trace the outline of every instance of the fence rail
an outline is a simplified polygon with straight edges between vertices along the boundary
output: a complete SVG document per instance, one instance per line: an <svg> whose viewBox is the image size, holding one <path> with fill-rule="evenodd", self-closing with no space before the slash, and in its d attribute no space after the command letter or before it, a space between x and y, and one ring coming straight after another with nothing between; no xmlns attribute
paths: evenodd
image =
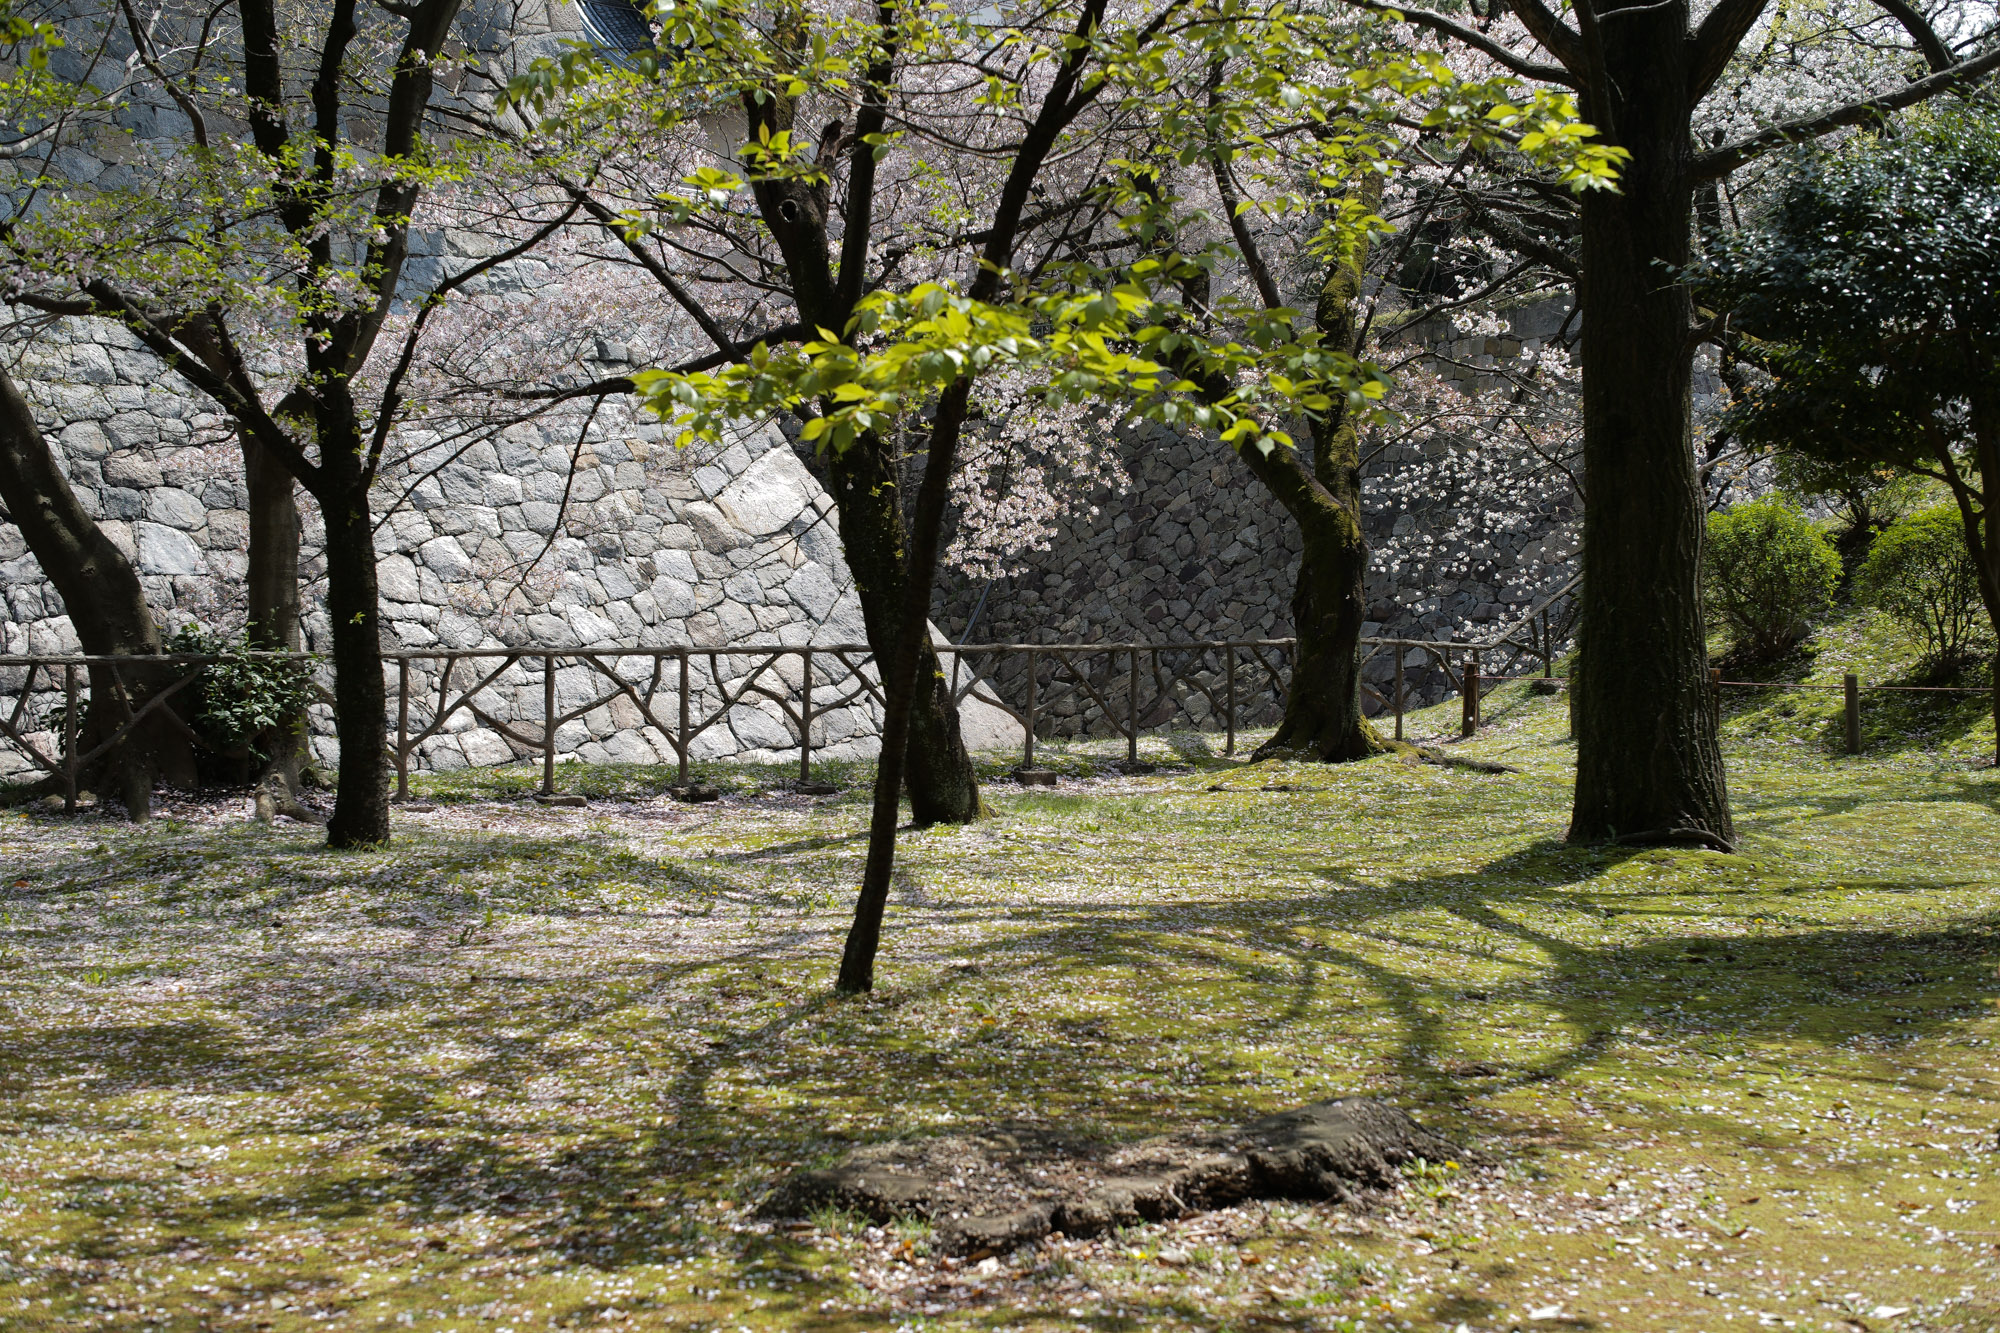
<svg viewBox="0 0 2000 1333"><path fill-rule="evenodd" d="M657 759L671 759L685 783L710 733L734 728L737 753L797 751L800 781L810 781L814 751L871 734L883 697L866 644L712 646L535 646L386 652L397 795L407 799L411 773L434 743L478 730L496 747L482 763L541 761L543 792L554 794L558 758L609 733ZM1177 725L1222 732L1225 753L1235 753L1239 730L1274 723L1282 713L1295 639L1268 638L1176 642L936 644L953 702L975 701L1008 716L1020 730L1021 766L1034 768L1036 740L1058 735L1121 735L1134 762L1144 732ZM73 811L81 772L158 711L190 737L196 734L174 703L199 677L195 668L228 659L204 653L105 657L74 655L0 656L0 738L60 785ZM1364 697L1379 712L1393 715L1398 739L1412 698L1409 666L1417 665L1420 685L1479 693L1481 655L1521 656L1523 645L1398 638L1364 638L1364 668L1385 650L1395 656L1390 678L1363 685ZM97 696L110 701L117 725L84 747L78 723ZM133 669L178 671L177 679L148 691L134 689ZM1525 649L1548 675L1554 647L1545 630L1538 644ZM255 653L254 658L324 663L305 654ZM1466 712L1476 726L1476 696Z"/></svg>

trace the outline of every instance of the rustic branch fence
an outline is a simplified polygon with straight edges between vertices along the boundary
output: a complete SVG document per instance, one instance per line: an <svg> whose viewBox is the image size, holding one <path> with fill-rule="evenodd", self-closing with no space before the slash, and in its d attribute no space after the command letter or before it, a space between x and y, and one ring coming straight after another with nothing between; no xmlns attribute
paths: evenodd
<svg viewBox="0 0 2000 1333"><path fill-rule="evenodd" d="M582 733L641 728L687 781L703 736L752 708L762 712L763 750L797 750L800 780L809 781L814 752L827 746L814 724L854 705L879 708L883 698L865 644L634 647L525 647L386 653L398 797L405 797L423 746L463 718L506 741L513 761L540 759L543 792L554 794L558 757L578 744L564 729L595 719ZM1143 733L1176 726L1221 731L1225 753L1235 753L1239 731L1276 722L1282 708L1294 639L1278 638L1181 642L937 645L955 702L975 700L1007 715L1021 728L1021 767L1034 767L1036 741L1057 734L1122 736L1133 762ZM0 697L13 696L0 720L0 738L59 783L72 810L81 773L156 711L187 727L171 702L215 655L168 654L144 657L0 656ZM1456 689L1480 681L1478 661L1496 645L1405 639L1368 639L1362 644L1368 659L1385 650L1395 653L1393 683L1363 686L1368 702L1393 718L1399 739L1410 700L1409 659L1423 658L1423 678ZM93 679L114 703L119 724L86 748L79 745L79 722L91 700ZM138 703L126 675L133 669L186 668L186 674ZM261 658L321 662L306 655L259 654ZM35 716L38 695L51 703ZM1455 653L1471 665L1454 668Z"/></svg>

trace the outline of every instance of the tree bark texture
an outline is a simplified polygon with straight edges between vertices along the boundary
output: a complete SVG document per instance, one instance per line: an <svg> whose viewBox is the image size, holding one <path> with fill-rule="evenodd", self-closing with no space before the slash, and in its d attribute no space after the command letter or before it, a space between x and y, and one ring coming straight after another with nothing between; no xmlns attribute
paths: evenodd
<svg viewBox="0 0 2000 1333"><path fill-rule="evenodd" d="M885 441L870 433L836 457L808 459L829 481L845 555L861 602L869 647L885 684L897 650L904 596L913 578L896 461ZM751 186L761 214L785 260L785 273L801 325L843 330L861 290L874 188L874 158L866 145L849 148L848 216L835 270L829 229L829 183L753 176ZM983 811L975 767L963 741L957 707L928 635L928 616L918 632L918 686L912 698L903 771L915 821L920 825L973 822ZM748 129L794 130L795 99L770 94L743 98ZM861 109L855 139L880 128L882 114L872 98ZM822 151L830 164L843 141L837 121L822 134ZM878 87L890 77L890 64L870 70L871 86ZM788 29L779 34L781 45L804 40L802 32ZM882 12L885 33L893 34L892 13Z"/></svg>
<svg viewBox="0 0 2000 1333"><path fill-rule="evenodd" d="M1581 203L1584 457L1589 494L1582 537L1583 603L1578 643L1583 669L1574 701L1578 765L1570 839L1584 841L1698 832L1726 845L1734 836L1710 688L1699 581L1703 507L1690 445L1691 307L1689 293L1669 273L1688 261L1693 199L1690 166L1691 65L1685 0L1659 4L1623 2L1606 5L1586 44L1601 52L1601 69L1587 81L1585 116L1631 153L1616 192L1590 191Z"/></svg>
<svg viewBox="0 0 2000 1333"><path fill-rule="evenodd" d="M328 845L338 848L379 845L389 841L389 761L386 725L387 695L381 657L380 614L373 523L359 448L334 448L323 456L316 489L326 531L327 598L335 679L335 727L340 750L335 809L328 828Z"/></svg>
<svg viewBox="0 0 2000 1333"><path fill-rule="evenodd" d="M1359 432L1343 401L1337 398L1335 407L1309 424L1313 448L1313 474L1306 478L1293 451L1245 458L1299 526L1303 546L1292 603L1296 647L1283 716L1276 733L1255 752L1255 759L1286 754L1333 763L1366 758L1388 748L1365 717L1361 697L1360 631L1366 616L1364 581L1368 549L1361 523ZM1328 346L1353 350L1358 336L1356 307L1361 295L1366 246L1358 240L1347 258L1330 265L1316 303L1315 320Z"/></svg>
<svg viewBox="0 0 2000 1333"><path fill-rule="evenodd" d="M904 608L913 575L894 461L881 441L868 435L840 454L826 459L823 466L838 513L845 557L855 580L871 650L886 688L889 666L902 647ZM904 780L915 824L970 823L983 811L976 769L962 739L959 716L947 676L929 637L927 612L915 628L917 661L903 763Z"/></svg>
<svg viewBox="0 0 2000 1333"><path fill-rule="evenodd" d="M299 567L301 527L295 482L289 471L263 446L246 434L241 440L249 508L246 592L246 635L250 648L261 651L296 652L301 651ZM284 795L295 800L306 758L306 718L300 714L259 740L267 758L261 781L281 784Z"/></svg>
<svg viewBox="0 0 2000 1333"><path fill-rule="evenodd" d="M937 660L928 639L929 605L945 503L970 389L969 381L960 380L942 394L933 417L929 450L915 508L900 604L895 607L890 654L877 658L885 699L882 748L873 795L867 859L853 922L845 942L835 988L846 994L871 991L874 967L892 874L903 765L914 735L915 704L929 692L923 674L926 659L935 673Z"/></svg>
<svg viewBox="0 0 2000 1333"><path fill-rule="evenodd" d="M0 498L62 601L85 655L150 657L163 651L158 627L133 566L82 508L16 382L0 369ZM146 817L155 780L190 789L198 783L193 746L187 728L165 710L170 702L146 716L125 740L94 764L83 780L116 788L134 820ZM79 730L79 743L86 752L105 741L154 694L176 679L171 668L134 665L115 671L108 667L90 667L91 706Z"/></svg>

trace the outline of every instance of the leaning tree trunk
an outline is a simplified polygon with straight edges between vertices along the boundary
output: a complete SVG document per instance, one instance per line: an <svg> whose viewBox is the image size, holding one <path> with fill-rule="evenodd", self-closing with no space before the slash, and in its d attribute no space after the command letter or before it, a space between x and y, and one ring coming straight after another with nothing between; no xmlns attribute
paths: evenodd
<svg viewBox="0 0 2000 1333"><path fill-rule="evenodd" d="M1584 113L1632 153L1616 191L1590 191L1581 200L1584 460L1590 496L1583 524L1582 562L1585 575L1579 649L1584 666L1574 704L1578 756L1571 840L1674 838L1727 844L1734 836L1718 739L1718 714L1708 683L1699 581L1703 505L1692 457L1689 400L1693 314L1688 290L1668 275L1688 262L1691 217L1688 47L1683 4L1620 7L1601 27L1608 105L1587 105Z"/></svg>
<svg viewBox="0 0 2000 1333"><path fill-rule="evenodd" d="M349 427L350 446L324 452L316 494L323 516L332 656L335 675L335 728L340 751L334 812L328 826L328 845L337 848L379 845L389 841L389 767L386 735L387 697L382 666L378 580L372 516L351 413L336 424ZM338 417L337 409L326 409L324 417Z"/></svg>
<svg viewBox="0 0 2000 1333"><path fill-rule="evenodd" d="M838 513L845 556L855 581L871 650L881 673L896 659L904 629L904 607L911 578L906 531L893 459L879 441L868 435L824 463ZM959 716L946 674L929 638L927 617L917 628L917 660L905 742L905 784L915 824L969 823L981 817L982 807L977 772L961 735Z"/></svg>
<svg viewBox="0 0 2000 1333"><path fill-rule="evenodd" d="M85 655L149 657L162 652L158 628L132 565L82 508L14 380L0 369L0 498L60 596ZM115 788L135 821L147 818L154 781L192 788L199 781L189 731L164 711L168 703L148 716L81 778ZM92 708L79 731L79 744L88 752L110 737L128 716L175 679L171 668L133 666L115 674L108 666L90 668Z"/></svg>
<svg viewBox="0 0 2000 1333"><path fill-rule="evenodd" d="M248 506L248 542L246 588L247 616L246 635L251 648L261 651L297 653L303 647L300 629L300 519L295 482L289 471L263 446L246 436L242 441ZM306 720L303 714L288 719L259 739L266 755L259 783L276 789L272 795L294 806L306 757Z"/></svg>

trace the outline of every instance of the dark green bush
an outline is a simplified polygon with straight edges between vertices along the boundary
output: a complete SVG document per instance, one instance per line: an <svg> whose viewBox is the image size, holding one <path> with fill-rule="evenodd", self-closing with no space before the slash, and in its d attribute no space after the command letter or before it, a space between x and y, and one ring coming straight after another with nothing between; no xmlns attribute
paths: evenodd
<svg viewBox="0 0 2000 1333"><path fill-rule="evenodd" d="M1747 660L1765 663L1783 655L1807 634L1812 619L1831 605L1842 567L1830 537L1800 511L1779 497L1767 497L1709 516L1704 554L1704 603L1711 622L1727 630L1736 651Z"/></svg>
<svg viewBox="0 0 2000 1333"><path fill-rule="evenodd" d="M1926 645L1925 664L1934 671L1948 672L1966 661L1985 618L1978 587L1977 571L1965 541L1962 516L1955 504L1943 504L1919 512L1892 525L1875 540L1857 578L1857 588L1864 599L1905 626Z"/></svg>
<svg viewBox="0 0 2000 1333"><path fill-rule="evenodd" d="M195 699L180 708L205 748L221 757L267 759L266 749L273 737L294 728L315 696L309 663L256 656L244 636L229 637L190 623L175 633L166 645L168 652L213 655L221 660L191 668L200 678L186 689Z"/></svg>

